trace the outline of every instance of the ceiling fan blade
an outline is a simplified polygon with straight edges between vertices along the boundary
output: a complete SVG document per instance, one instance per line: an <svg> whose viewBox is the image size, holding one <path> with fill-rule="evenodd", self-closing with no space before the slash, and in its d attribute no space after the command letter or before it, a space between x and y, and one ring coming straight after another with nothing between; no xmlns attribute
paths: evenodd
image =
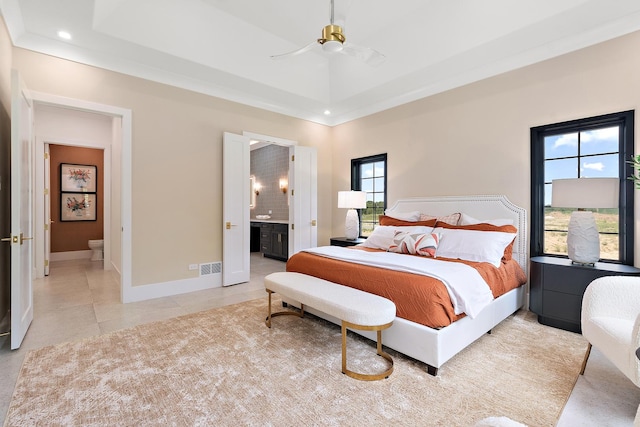
<svg viewBox="0 0 640 427"><path fill-rule="evenodd" d="M318 41L314 41L303 47L293 51L282 54L274 55L271 56L271 59L277 60L284 59L296 56L306 52L310 50L315 46L318 45Z"/></svg>
<svg viewBox="0 0 640 427"><path fill-rule="evenodd" d="M349 43L344 43L343 48L340 52L354 57L362 61L371 66L378 66L382 64L386 59L385 55L371 48L359 46Z"/></svg>

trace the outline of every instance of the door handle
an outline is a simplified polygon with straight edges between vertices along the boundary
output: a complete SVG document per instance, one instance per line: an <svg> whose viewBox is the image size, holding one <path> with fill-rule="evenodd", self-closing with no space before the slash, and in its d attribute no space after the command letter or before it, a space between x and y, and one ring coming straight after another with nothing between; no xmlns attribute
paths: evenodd
<svg viewBox="0 0 640 427"><path fill-rule="evenodd" d="M22 232L20 235L20 244L22 245L25 240L31 240L34 238L30 237L24 237Z"/></svg>
<svg viewBox="0 0 640 427"><path fill-rule="evenodd" d="M1 242L8 242L17 243L18 241L18 236L11 236L9 237L0 239Z"/></svg>
<svg viewBox="0 0 640 427"><path fill-rule="evenodd" d="M233 224L230 222L226 222L226 229L231 229L232 226L237 226L237 224Z"/></svg>

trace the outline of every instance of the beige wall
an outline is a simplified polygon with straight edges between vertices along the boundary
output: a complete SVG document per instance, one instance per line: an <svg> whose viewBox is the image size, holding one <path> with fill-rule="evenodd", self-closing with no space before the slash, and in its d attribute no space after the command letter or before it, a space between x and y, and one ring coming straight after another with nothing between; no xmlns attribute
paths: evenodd
<svg viewBox="0 0 640 427"><path fill-rule="evenodd" d="M528 208L530 204L530 127L638 108L640 101L640 78L637 71L640 67L640 32L424 99L384 112L335 127L333 135L333 186L337 190L350 188L350 158L388 152L388 199L391 205L398 198L433 195L504 194L515 204ZM337 235L341 230L344 213L334 208L333 215L333 233ZM636 136L640 121L636 117Z"/></svg>
<svg viewBox="0 0 640 427"><path fill-rule="evenodd" d="M324 126L172 87L16 48L13 55L14 66L19 69L27 85L31 90L131 109L133 118L132 171L133 222L132 227L132 281L134 286L172 281L197 276L197 271L188 271L188 264L222 260L222 209L221 160L223 131L239 133L247 131L299 141L301 145L317 148L320 176L318 190L321 199L326 199L331 192L331 174L330 129ZM328 243L330 231L331 204L321 203L318 216L320 243Z"/></svg>

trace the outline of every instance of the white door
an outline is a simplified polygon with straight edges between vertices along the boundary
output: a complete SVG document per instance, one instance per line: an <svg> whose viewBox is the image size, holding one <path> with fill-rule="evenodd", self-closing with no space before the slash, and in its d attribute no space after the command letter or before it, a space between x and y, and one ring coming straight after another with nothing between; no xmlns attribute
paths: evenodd
<svg viewBox="0 0 640 427"><path fill-rule="evenodd" d="M290 158L289 176L290 188L289 196L290 200L289 206L290 218L289 243L289 257L303 249L317 246L317 153L315 148L298 146L293 146L289 148Z"/></svg>
<svg viewBox="0 0 640 427"><path fill-rule="evenodd" d="M249 281L250 277L250 205L249 191L250 171L250 142L248 137L225 132L223 138L223 255L222 281L223 287Z"/></svg>
<svg viewBox="0 0 640 427"><path fill-rule="evenodd" d="M49 269L51 249L51 241L50 239L52 222L51 217L50 192L50 148L49 144L44 144L45 155L44 158L44 201L43 199L44 207L44 217L45 221L44 232L44 275L49 276Z"/></svg>
<svg viewBox="0 0 640 427"><path fill-rule="evenodd" d="M9 237L11 246L11 349L19 348L33 319L33 237L33 145L31 140L33 111L31 98L18 73L15 69L12 73L12 85L11 156L11 236Z"/></svg>

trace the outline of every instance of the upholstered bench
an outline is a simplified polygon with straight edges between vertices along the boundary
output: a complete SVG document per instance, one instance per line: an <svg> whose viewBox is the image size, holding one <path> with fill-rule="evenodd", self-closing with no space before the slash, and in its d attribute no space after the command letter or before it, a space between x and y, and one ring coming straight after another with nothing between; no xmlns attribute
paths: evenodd
<svg viewBox="0 0 640 427"><path fill-rule="evenodd" d="M377 380L388 377L393 371L393 360L390 355L382 350L382 330L389 328L392 324L396 314L396 308L393 302L385 298L352 288L307 275L293 272L278 272L267 275L264 279L265 288L268 295L268 315L265 322L267 327L271 327L271 319L276 316L283 315L296 315L300 317L304 316L304 307L308 306L341 320L342 324L342 372L350 377L362 380ZM367 374L357 373L347 369L346 338L346 332L347 328L372 331L377 331L377 353L389 362L390 366L385 372L378 374ZM272 313L271 306L271 296L274 292L301 303L300 312L288 310Z"/></svg>

